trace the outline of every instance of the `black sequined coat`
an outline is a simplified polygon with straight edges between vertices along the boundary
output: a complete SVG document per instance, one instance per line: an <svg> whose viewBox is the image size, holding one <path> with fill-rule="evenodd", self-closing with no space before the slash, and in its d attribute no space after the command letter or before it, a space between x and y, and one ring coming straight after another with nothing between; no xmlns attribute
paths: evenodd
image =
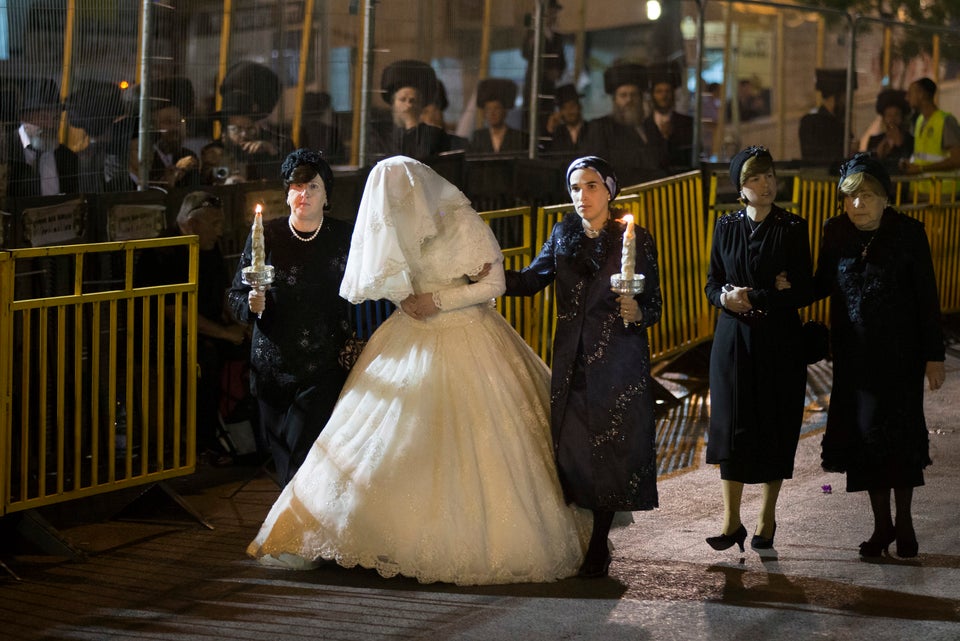
<svg viewBox="0 0 960 641"><path fill-rule="evenodd" d="M654 406L647 327L659 322L662 305L656 247L648 231L636 226L636 273L645 275L645 290L636 296L642 315L642 324L624 327L615 294L610 289L610 276L620 272L624 222L610 219L596 240L585 236L580 217L572 213L554 226L551 235L532 264L520 272L507 271L507 295L531 295L555 281L557 322L554 344L551 399L553 440L561 483L568 501L584 508L620 511L657 508Z"/></svg>
<svg viewBox="0 0 960 641"><path fill-rule="evenodd" d="M745 210L721 216L716 225L705 292L711 304L722 309L715 330L710 363L710 421L706 457L707 463L720 463L722 479L751 483L768 482L791 477L802 421L805 396L806 367L802 352L798 309L812 301L812 269L806 220L775 206L752 234ZM752 287L749 298L755 311L749 315L738 315L723 310L719 300L725 284ZM780 291L775 288L776 275L785 270L792 288Z"/></svg>
<svg viewBox="0 0 960 641"><path fill-rule="evenodd" d="M846 215L835 216L824 223L823 239L816 272L816 288L818 297L830 296L832 349L834 360L834 379L827 425L822 444L822 464L829 471L847 471L847 489L851 491L922 485L922 469L930 463L927 432L922 405L926 362L945 360L938 294L928 241L922 223L887 207L876 232L859 232Z"/></svg>
<svg viewBox="0 0 960 641"><path fill-rule="evenodd" d="M347 374L338 362L339 355L352 331L349 322L350 305L338 296L345 268L353 227L345 222L327 216L317 237L308 243L293 238L286 216L264 222L264 243L267 263L275 267L275 280L267 291L266 306L261 318L250 312L247 298L250 288L242 282L242 269L252 264L251 240L248 236L228 297L231 312L241 322L255 321L251 349L251 390L254 395L276 407L288 407L299 392L316 385L327 392L330 408L334 404Z"/></svg>

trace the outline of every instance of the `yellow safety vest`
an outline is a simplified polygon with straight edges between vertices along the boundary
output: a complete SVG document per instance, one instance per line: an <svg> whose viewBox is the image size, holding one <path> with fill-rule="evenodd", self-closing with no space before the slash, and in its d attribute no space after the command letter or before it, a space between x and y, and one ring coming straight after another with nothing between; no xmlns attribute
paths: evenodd
<svg viewBox="0 0 960 641"><path fill-rule="evenodd" d="M944 160L948 157L948 151L942 148L943 130L947 112L937 109L927 121L922 114L917 119L914 130L914 150L911 162L916 165L921 166L927 165ZM930 194L933 190L933 180L920 180L914 182L914 187L919 193ZM951 194L955 192L957 184L954 180L942 180L942 193Z"/></svg>

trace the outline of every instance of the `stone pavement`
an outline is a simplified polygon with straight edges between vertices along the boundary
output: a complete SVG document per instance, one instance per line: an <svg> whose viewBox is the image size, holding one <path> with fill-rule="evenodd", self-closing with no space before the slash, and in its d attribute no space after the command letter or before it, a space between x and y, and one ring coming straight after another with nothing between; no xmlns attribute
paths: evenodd
<svg viewBox="0 0 960 641"><path fill-rule="evenodd" d="M801 438L794 479L785 482L779 503L775 550L714 552L703 539L719 532L722 511L718 470L703 463L701 446L694 467L660 480L661 509L635 515L635 524L613 530L614 558L609 579L570 579L554 583L469 588L441 584L421 585L407 578L383 579L371 571L326 566L311 572L270 571L242 554L278 492L267 477L256 478L233 496L251 469L203 470L207 484L201 490L193 478L178 480L178 488L214 527L212 531L182 520L65 522L61 532L88 556L80 562L42 555L0 556L22 580L0 575L0 639L149 639L153 640L284 639L379 640L383 639L502 640L687 640L691 639L792 641L808 639L957 641L960 637L960 356L953 351L947 360L947 384L926 398L933 464L926 472L926 486L916 491L914 513L921 554L915 559L860 560L856 551L873 527L866 495L844 493L844 476L824 473L819 466L819 428ZM759 504L759 488L745 489L743 517L749 528Z"/></svg>

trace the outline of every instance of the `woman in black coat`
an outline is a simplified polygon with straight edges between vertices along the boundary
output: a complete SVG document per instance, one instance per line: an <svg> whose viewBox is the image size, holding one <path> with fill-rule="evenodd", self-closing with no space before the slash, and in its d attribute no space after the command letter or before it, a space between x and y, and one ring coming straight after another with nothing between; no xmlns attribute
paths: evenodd
<svg viewBox="0 0 960 641"><path fill-rule="evenodd" d="M772 548L776 526L775 506L783 480L792 477L794 458L800 432L805 394L806 367L801 348L801 324L797 309L810 303L812 296L812 270L806 221L774 205L777 188L772 156L763 146L743 149L730 161L731 179L746 207L719 219L715 228L706 291L709 302L721 309L715 332L710 363L711 412L706 460L720 465L725 514L721 535L707 538L707 543L719 551L737 544L742 551L747 532L739 515L744 484L763 484L763 500L751 546L756 549ZM777 287L777 275L787 278L790 286L782 290Z"/></svg>
<svg viewBox="0 0 960 641"><path fill-rule="evenodd" d="M281 172L291 215L267 220L262 227L266 264L274 266L274 282L263 292L243 282L243 269L252 264L252 239L248 236L228 297L232 313L240 322L254 322L251 350L251 390L258 400L261 426L272 453L279 482L286 484L294 475L330 416L348 373L339 363L340 354L352 333L349 321L350 307L338 294L346 264L352 231L351 224L325 216L333 181L333 172L319 152L301 148L286 156Z"/></svg>
<svg viewBox="0 0 960 641"><path fill-rule="evenodd" d="M857 154L842 166L838 191L845 214L826 220L816 274L816 295L831 297L831 333L834 362L834 378L826 431L822 443L822 464L825 470L847 473L847 491L868 491L874 519L874 531L868 540L860 543L860 556L877 558L895 539L898 557L915 557L919 551L911 514L913 488L924 485L923 469L930 463L927 430L923 413L923 380L925 375L932 391L943 385L945 350L939 320L940 312L937 288L929 245L922 224L887 205L891 192L890 178L881 162L867 154ZM896 523L891 515L891 489L896 503Z"/></svg>
<svg viewBox="0 0 960 641"><path fill-rule="evenodd" d="M567 170L567 185L578 215L568 215L554 227L539 255L522 272L506 272L506 295L531 295L556 282L557 323L553 353L551 393L552 433L560 480L567 501L594 512L593 532L580 575L591 577L606 576L610 561L607 538L615 511L649 510L657 507L654 406L647 328L659 321L662 307L656 249L650 233L635 226L635 273L645 275L644 291L634 296L621 296L611 290L610 276L621 272L622 243L626 223L615 218L609 204L620 191L611 165L599 157L585 157L574 161Z"/></svg>

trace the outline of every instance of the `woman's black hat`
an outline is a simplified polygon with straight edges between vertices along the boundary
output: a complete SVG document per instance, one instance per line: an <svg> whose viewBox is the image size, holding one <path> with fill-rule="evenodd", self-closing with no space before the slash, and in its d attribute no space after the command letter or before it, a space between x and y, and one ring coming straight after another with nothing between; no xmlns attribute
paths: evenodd
<svg viewBox="0 0 960 641"><path fill-rule="evenodd" d="M743 167L747 160L751 158L762 157L768 158L772 163L772 156L767 148L762 146L754 145L746 148L737 153L730 161L730 180L734 187L739 191L742 185L740 179Z"/></svg>
<svg viewBox="0 0 960 641"><path fill-rule="evenodd" d="M843 163L840 167L840 178L838 184L838 193L839 191L839 186L848 177L861 173L866 173L878 181L881 185L886 193L887 197L892 199L894 195L891 180L889 174L883 164L871 154L866 152L859 152Z"/></svg>

